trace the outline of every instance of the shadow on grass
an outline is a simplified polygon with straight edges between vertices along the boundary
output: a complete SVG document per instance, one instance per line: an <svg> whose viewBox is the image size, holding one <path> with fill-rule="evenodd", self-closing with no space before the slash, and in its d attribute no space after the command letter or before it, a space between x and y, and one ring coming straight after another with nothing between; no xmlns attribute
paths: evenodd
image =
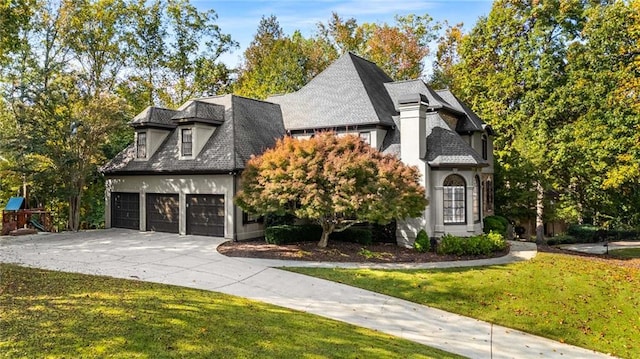
<svg viewBox="0 0 640 359"><path fill-rule="evenodd" d="M335 281L501 325L621 357L640 358L640 347L636 344L640 333L640 271L635 268L622 267L589 258L543 253L531 261L484 267L429 270L395 270L295 268L290 270Z"/></svg>
<svg viewBox="0 0 640 359"><path fill-rule="evenodd" d="M437 358L454 356L421 345L342 323L261 303L226 295L192 289L110 278L40 270L0 264L0 350L4 357L102 357L125 358L233 358L248 357L275 358L312 356L316 357Z"/></svg>

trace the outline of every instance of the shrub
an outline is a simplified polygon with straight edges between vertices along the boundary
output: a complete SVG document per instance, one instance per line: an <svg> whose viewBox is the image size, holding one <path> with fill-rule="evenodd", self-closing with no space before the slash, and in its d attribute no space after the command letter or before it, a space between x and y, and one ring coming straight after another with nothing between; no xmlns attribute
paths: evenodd
<svg viewBox="0 0 640 359"><path fill-rule="evenodd" d="M548 246L549 245L572 244L577 242L576 238L570 235L562 234L564 235L558 235L548 239L547 242Z"/></svg>
<svg viewBox="0 0 640 359"><path fill-rule="evenodd" d="M588 243L599 242L601 235L600 228L596 226L590 225L570 225L567 231L567 234L575 238L577 243Z"/></svg>
<svg viewBox="0 0 640 359"><path fill-rule="evenodd" d="M286 244L307 241L318 241L322 232L320 226L314 225L279 225L277 226L273 226L265 229L265 239L268 244Z"/></svg>
<svg viewBox="0 0 640 359"><path fill-rule="evenodd" d="M319 225L311 224L306 225L280 225L269 227L265 229L265 239L268 244L287 244L308 241L318 241L322 233L322 229ZM372 238L371 231L366 228L356 228L352 227L340 232L335 232L330 235L330 239L345 242L352 242L367 245L372 244Z"/></svg>
<svg viewBox="0 0 640 359"><path fill-rule="evenodd" d="M264 216L264 224L266 228L277 226L286 225L294 225L295 221L295 216L289 214L279 215L271 213Z"/></svg>
<svg viewBox="0 0 640 359"><path fill-rule="evenodd" d="M430 249L430 241L426 231L422 230L420 230L417 235L416 239L414 243L414 248L419 252L424 253L429 251Z"/></svg>
<svg viewBox="0 0 640 359"><path fill-rule="evenodd" d="M488 234L493 231L501 234L506 237L506 232L509 225L509 221L504 217L495 215L496 216L488 216L484 218L484 226L483 231Z"/></svg>
<svg viewBox="0 0 640 359"><path fill-rule="evenodd" d="M334 232L329 236L330 240L334 240L338 241L358 243L364 245L369 245L373 243L372 235L372 231L370 229L361 227L351 227L341 232Z"/></svg>
<svg viewBox="0 0 640 359"><path fill-rule="evenodd" d="M485 234L464 238L451 235L448 234L443 237L438 247L438 253L441 254L455 255L459 256L464 255L487 255L493 252L504 250L507 246L506 242L501 234L496 232L490 232L489 234Z"/></svg>

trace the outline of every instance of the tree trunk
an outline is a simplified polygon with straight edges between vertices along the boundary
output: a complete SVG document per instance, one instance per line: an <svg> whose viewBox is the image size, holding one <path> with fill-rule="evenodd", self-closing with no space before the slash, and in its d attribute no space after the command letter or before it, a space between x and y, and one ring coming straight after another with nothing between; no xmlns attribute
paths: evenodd
<svg viewBox="0 0 640 359"><path fill-rule="evenodd" d="M544 223L543 219L544 213L544 189L540 181L536 181L536 189L537 193L536 200L536 243L541 245L544 241Z"/></svg>
<svg viewBox="0 0 640 359"><path fill-rule="evenodd" d="M69 229L75 232L79 231L80 221L80 211L82 192L82 187L85 185L82 183L76 189L78 193L69 197Z"/></svg>
<svg viewBox="0 0 640 359"><path fill-rule="evenodd" d="M318 247L322 248L326 248L328 244L329 235L333 232L335 228L335 224L331 223L322 223L321 225L323 230L320 241L318 243Z"/></svg>

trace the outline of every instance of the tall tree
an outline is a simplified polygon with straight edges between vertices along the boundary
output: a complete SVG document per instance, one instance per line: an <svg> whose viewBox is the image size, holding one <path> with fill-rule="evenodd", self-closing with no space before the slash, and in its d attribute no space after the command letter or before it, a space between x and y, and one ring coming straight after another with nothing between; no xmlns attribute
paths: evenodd
<svg viewBox="0 0 640 359"><path fill-rule="evenodd" d="M257 32L244 54L244 61L235 87L234 92L243 96L259 98L265 98L271 94L284 93L295 91L302 87L336 58L336 52L325 42L315 38L306 39L297 31L290 37L285 35L276 17L272 15L261 19Z"/></svg>
<svg viewBox="0 0 640 359"><path fill-rule="evenodd" d="M445 27L444 34L442 34L438 40L438 46L435 59L432 68L433 71L429 80L430 85L435 88L448 88L453 87L455 77L454 72L455 65L459 63L459 47L463 36L462 23L451 26L445 21L444 25Z"/></svg>
<svg viewBox="0 0 640 359"><path fill-rule="evenodd" d="M237 42L233 41L229 35L224 33L215 22L217 15L214 10L200 11L187 0L168 0L167 10L168 30L173 40L168 48L166 63L167 74L166 78L168 82L159 96L164 104L170 107L175 107L190 98L206 95L214 95L222 88L226 88L229 81L229 71L217 60L224 53L238 47ZM221 79L214 77L223 75Z"/></svg>
<svg viewBox="0 0 640 359"><path fill-rule="evenodd" d="M630 225L640 224L640 215L637 210L640 200L640 131L640 94L640 66L637 61L640 56L640 1L618 2L592 5L586 9L581 41L576 41L569 46L567 70L570 78L562 89L566 106L573 120L564 127L560 140L554 144L557 155L556 168L565 168L561 180L567 194L565 207L571 213L575 213L578 221L585 217L594 219L597 224Z"/></svg>
<svg viewBox="0 0 640 359"><path fill-rule="evenodd" d="M552 156L549 149L558 128L562 126L566 113L562 98L556 90L567 82L566 65L566 46L578 38L581 29L584 4L579 1L554 0L534 1L499 0L495 2L488 17L480 19L471 32L463 40L460 50L460 62L456 71L457 80L456 87L466 100L474 106L482 117L494 127L500 135L496 142L498 164L503 165L507 176L510 167L505 160L517 161L530 169L525 172L527 178L508 177L510 188L521 188L525 191L536 190L536 239L541 242L543 235L543 224L545 209L545 194L552 190L556 173L552 172ZM520 183L533 184L533 188L522 187Z"/></svg>
<svg viewBox="0 0 640 359"><path fill-rule="evenodd" d="M413 14L405 16L396 16L394 25L371 23L358 24L354 18L344 20L337 13L333 13L327 24L318 23L318 37L333 46L339 53L352 52L369 59L376 63L392 77L397 80L412 79L421 77L424 69L423 61L429 53L429 43L436 38L435 34L439 27L429 15L418 16Z"/></svg>

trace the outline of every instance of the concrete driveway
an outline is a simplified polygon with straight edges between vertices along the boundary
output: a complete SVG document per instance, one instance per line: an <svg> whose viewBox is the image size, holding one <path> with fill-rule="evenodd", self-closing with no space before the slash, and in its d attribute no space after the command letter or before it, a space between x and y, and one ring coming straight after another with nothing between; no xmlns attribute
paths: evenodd
<svg viewBox="0 0 640 359"><path fill-rule="evenodd" d="M248 298L311 313L376 330L472 358L602 358L606 355L546 339L375 293L327 281L271 268L276 265L291 265L295 263L224 257L215 250L224 239L199 236L182 236L164 233L146 233L130 230L110 229L75 233L45 234L21 237L0 237L0 262L20 264L33 267L147 281L209 290ZM529 258L536 253L529 244L516 244L517 254L500 259L458 264L463 265L496 264Z"/></svg>

